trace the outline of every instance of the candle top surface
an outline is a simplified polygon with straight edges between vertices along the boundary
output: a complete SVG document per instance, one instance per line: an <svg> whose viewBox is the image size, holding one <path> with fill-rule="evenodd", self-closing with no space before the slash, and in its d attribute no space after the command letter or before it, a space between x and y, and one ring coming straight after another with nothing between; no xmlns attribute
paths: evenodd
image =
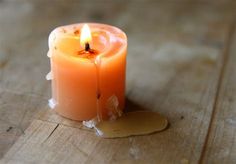
<svg viewBox="0 0 236 164"><path fill-rule="evenodd" d="M58 51L57 55L58 54L64 55L78 59L87 60L87 61L94 60L98 56L104 58L108 58L114 55L118 55L122 50L127 48L127 37L123 31L116 27L104 24L94 23L78 23L80 24L75 24L63 26L59 27L52 31L49 37L49 49L54 51ZM85 51L85 45L81 43L82 31L88 31L89 30L82 30L84 25L88 26L91 34L89 35L91 40L88 42L90 49L89 51Z"/></svg>

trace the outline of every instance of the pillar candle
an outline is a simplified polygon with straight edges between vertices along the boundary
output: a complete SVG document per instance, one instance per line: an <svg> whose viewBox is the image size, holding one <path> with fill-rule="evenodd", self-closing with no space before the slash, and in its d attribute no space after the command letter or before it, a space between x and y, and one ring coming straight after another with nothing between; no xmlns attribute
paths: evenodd
<svg viewBox="0 0 236 164"><path fill-rule="evenodd" d="M48 57L50 58L51 68L51 72L47 75L47 79L52 81L52 97L49 101L49 106L62 116L75 120L89 120L97 116L100 119L113 119L123 111L125 104L125 85L126 65L127 43L127 38L124 32L116 27L108 25L95 23L80 23L59 27L52 31L49 37L49 48Z"/></svg>

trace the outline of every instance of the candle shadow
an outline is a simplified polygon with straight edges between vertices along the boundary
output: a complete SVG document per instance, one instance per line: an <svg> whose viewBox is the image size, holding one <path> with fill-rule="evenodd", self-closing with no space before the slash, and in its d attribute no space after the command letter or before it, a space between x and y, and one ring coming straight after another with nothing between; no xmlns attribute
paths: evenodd
<svg viewBox="0 0 236 164"><path fill-rule="evenodd" d="M150 110L145 107L139 104L133 100L129 99L131 98L126 97L125 111L124 109L125 113L129 112L140 111L145 111Z"/></svg>

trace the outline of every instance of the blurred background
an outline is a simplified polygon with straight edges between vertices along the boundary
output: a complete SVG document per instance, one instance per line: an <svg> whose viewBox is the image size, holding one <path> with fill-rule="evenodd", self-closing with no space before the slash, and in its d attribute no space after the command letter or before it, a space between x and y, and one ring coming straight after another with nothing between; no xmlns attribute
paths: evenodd
<svg viewBox="0 0 236 164"><path fill-rule="evenodd" d="M235 1L219 0L215 1L173 0L168 1L142 0L125 1L119 0L115 1L95 0L55 0L51 1L43 0L0 0L0 41L1 83L1 88L7 89L21 93L27 92L46 96L49 92L48 85L44 80L44 76L49 70L49 61L46 55L48 50L47 41L49 33L58 26L79 22L97 22L110 24L118 27L127 33L129 42L128 69L128 83L142 87L149 86L151 91L159 83L165 84L165 79L158 79L159 74L165 69L169 73L174 73L179 62L185 62L194 56L206 55L210 51L210 58L216 58L219 50L224 46L225 36L230 25L235 18ZM143 83L144 78L147 82ZM156 80L147 80L151 78Z"/></svg>
<svg viewBox="0 0 236 164"><path fill-rule="evenodd" d="M50 96L50 82L45 80L45 76L50 70L50 64L47 55L48 48L47 41L49 33L58 26L82 22L95 22L109 24L120 28L128 35L127 98L146 109L157 111L167 116L172 124L172 131L179 133L183 129L187 129L186 134L190 132L193 127L177 120L182 115L189 115L187 121L191 120L193 124L199 125L198 117L204 117L209 122L209 115L203 112L205 108L199 110L199 106L204 106L204 96L215 91L224 49L227 44L227 38L230 34L236 17L236 1L224 0L162 0L67 0L0 0L0 125L0 156L1 158L29 125L32 120L39 111L48 110L47 101ZM206 103L212 103L213 99L209 98Z"/></svg>

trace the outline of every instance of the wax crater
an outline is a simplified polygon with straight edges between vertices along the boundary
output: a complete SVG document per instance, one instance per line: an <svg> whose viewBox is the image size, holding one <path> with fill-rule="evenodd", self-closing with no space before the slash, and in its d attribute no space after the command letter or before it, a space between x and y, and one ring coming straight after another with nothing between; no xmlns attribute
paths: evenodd
<svg viewBox="0 0 236 164"><path fill-rule="evenodd" d="M91 29L92 40L90 44L91 48L99 52L99 55L102 55L103 57L107 57L115 55L124 49L127 48L127 42L126 35L120 30L112 26L97 24L88 24ZM84 46L80 44L80 38L79 33L80 35L80 29L82 28L82 24L78 24L77 27L75 24L73 28L72 28L68 26L64 26L63 29L67 29L65 33L62 29L59 29L63 27L60 27L56 29L50 34L49 41L49 47L52 47L54 44L54 49L59 51L61 53L68 56L68 55L72 56L77 57L79 51L84 50ZM108 27L101 28L101 26L106 26ZM74 31L76 31L76 35L75 33Z"/></svg>
<svg viewBox="0 0 236 164"><path fill-rule="evenodd" d="M92 23L87 23L91 31L91 42L89 42L90 49L89 51L85 50L84 45L81 45L80 40L81 34L81 30L84 24L75 24L56 28L49 36L49 48L48 57L50 57L51 66L52 94L52 98L49 103L51 102L51 108L55 109L58 114L74 120L89 120L99 115L100 118L105 119L110 119L110 110L107 106L107 103L113 95L117 98L118 104L117 110L118 108L121 112L124 108L125 100L125 83L126 65L127 39L125 33L115 27L108 25Z"/></svg>

